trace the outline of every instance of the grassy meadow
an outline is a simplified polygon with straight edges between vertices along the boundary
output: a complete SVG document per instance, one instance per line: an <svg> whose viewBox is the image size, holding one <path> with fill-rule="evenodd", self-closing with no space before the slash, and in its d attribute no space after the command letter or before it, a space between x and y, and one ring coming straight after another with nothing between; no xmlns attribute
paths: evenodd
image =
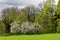
<svg viewBox="0 0 60 40"><path fill-rule="evenodd" d="M58 33L54 33L56 34L47 34L35 35L19 35L7 36L0 36L0 40L60 40L60 34Z"/></svg>

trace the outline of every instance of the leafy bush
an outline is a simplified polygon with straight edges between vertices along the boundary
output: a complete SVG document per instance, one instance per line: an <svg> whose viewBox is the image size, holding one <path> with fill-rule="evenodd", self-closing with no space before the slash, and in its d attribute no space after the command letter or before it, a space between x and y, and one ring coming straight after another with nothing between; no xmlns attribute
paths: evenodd
<svg viewBox="0 0 60 40"><path fill-rule="evenodd" d="M16 22L14 22L9 25L11 25L10 29L10 33L19 34L20 32L20 27L18 23Z"/></svg>
<svg viewBox="0 0 60 40"><path fill-rule="evenodd" d="M1 20L0 23L0 35L1 35L5 34L6 30L5 25Z"/></svg>
<svg viewBox="0 0 60 40"><path fill-rule="evenodd" d="M57 28L57 32L60 32L60 19L57 20L57 26L58 24Z"/></svg>
<svg viewBox="0 0 60 40"><path fill-rule="evenodd" d="M21 26L22 32L22 33L27 34L38 33L40 32L41 28L41 27L42 26L31 23L27 22L23 22Z"/></svg>

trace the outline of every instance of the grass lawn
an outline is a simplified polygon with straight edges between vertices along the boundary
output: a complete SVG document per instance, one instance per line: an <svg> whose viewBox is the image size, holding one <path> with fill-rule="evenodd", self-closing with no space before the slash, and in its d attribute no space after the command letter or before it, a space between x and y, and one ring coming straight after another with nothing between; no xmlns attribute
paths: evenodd
<svg viewBox="0 0 60 40"><path fill-rule="evenodd" d="M47 34L35 35L20 35L8 36L0 36L0 40L60 40L60 34L58 33L54 34Z"/></svg>

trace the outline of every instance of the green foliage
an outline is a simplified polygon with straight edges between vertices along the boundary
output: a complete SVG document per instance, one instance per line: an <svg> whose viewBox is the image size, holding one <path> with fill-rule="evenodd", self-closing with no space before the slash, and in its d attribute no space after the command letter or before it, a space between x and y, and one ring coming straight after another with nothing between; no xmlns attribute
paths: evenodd
<svg viewBox="0 0 60 40"><path fill-rule="evenodd" d="M37 22L43 27L42 32L52 32L53 26L53 24L52 24L50 16L47 14L39 14L41 15L37 15L35 22Z"/></svg>
<svg viewBox="0 0 60 40"><path fill-rule="evenodd" d="M19 23L25 22L29 20L27 20L27 15L26 17L25 13L20 13L22 14L17 15L14 21L15 21Z"/></svg>
<svg viewBox="0 0 60 40"><path fill-rule="evenodd" d="M29 22L34 22L35 20L35 10L36 8L32 5L26 7L24 7L26 8L22 10L26 15Z"/></svg>
<svg viewBox="0 0 60 40"><path fill-rule="evenodd" d="M60 32L60 19L57 20L57 26L58 24L57 28L57 32Z"/></svg>
<svg viewBox="0 0 60 40"><path fill-rule="evenodd" d="M57 15L60 15L60 2L59 0L57 11Z"/></svg>
<svg viewBox="0 0 60 40"><path fill-rule="evenodd" d="M31 14L29 20L31 22L35 22L35 14Z"/></svg>
<svg viewBox="0 0 60 40"><path fill-rule="evenodd" d="M15 19L18 14L16 13L16 9L15 8L11 8L11 9L8 8L2 11L2 15L3 19L2 20L5 25L6 29L6 33L9 33L10 31L10 23L14 22Z"/></svg>
<svg viewBox="0 0 60 40"><path fill-rule="evenodd" d="M5 29L6 31L5 26L5 25L1 20L0 23L0 35L6 34L5 33Z"/></svg>
<svg viewBox="0 0 60 40"><path fill-rule="evenodd" d="M46 32L44 33L48 32L46 33L53 32L55 31L55 27L54 24L55 26L54 21L54 14L53 16L54 12L53 9L54 11L53 6L55 4L51 4L51 0L47 0L47 2L45 4L43 9L42 10L40 14L38 14L35 20L35 22L38 22L43 28L42 32Z"/></svg>
<svg viewBox="0 0 60 40"><path fill-rule="evenodd" d="M56 13L57 17L57 32L60 32L60 0L59 0L57 10L57 15Z"/></svg>

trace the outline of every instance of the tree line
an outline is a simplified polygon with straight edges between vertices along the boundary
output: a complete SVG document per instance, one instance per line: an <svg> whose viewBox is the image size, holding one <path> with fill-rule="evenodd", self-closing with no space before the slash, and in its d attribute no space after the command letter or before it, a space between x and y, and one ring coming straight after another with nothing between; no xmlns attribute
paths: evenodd
<svg viewBox="0 0 60 40"><path fill-rule="evenodd" d="M21 10L16 7L8 8L3 9L2 12L2 20L0 22L0 34L35 34L48 33L57 33L55 32L59 33L60 31L60 2L59 0L58 5L53 4L55 3L55 0L47 0L44 4L43 8L40 10L34 10L39 8L36 8L32 5L29 6L24 8L25 9L21 9ZM38 12L37 13L37 11L38 11Z"/></svg>

